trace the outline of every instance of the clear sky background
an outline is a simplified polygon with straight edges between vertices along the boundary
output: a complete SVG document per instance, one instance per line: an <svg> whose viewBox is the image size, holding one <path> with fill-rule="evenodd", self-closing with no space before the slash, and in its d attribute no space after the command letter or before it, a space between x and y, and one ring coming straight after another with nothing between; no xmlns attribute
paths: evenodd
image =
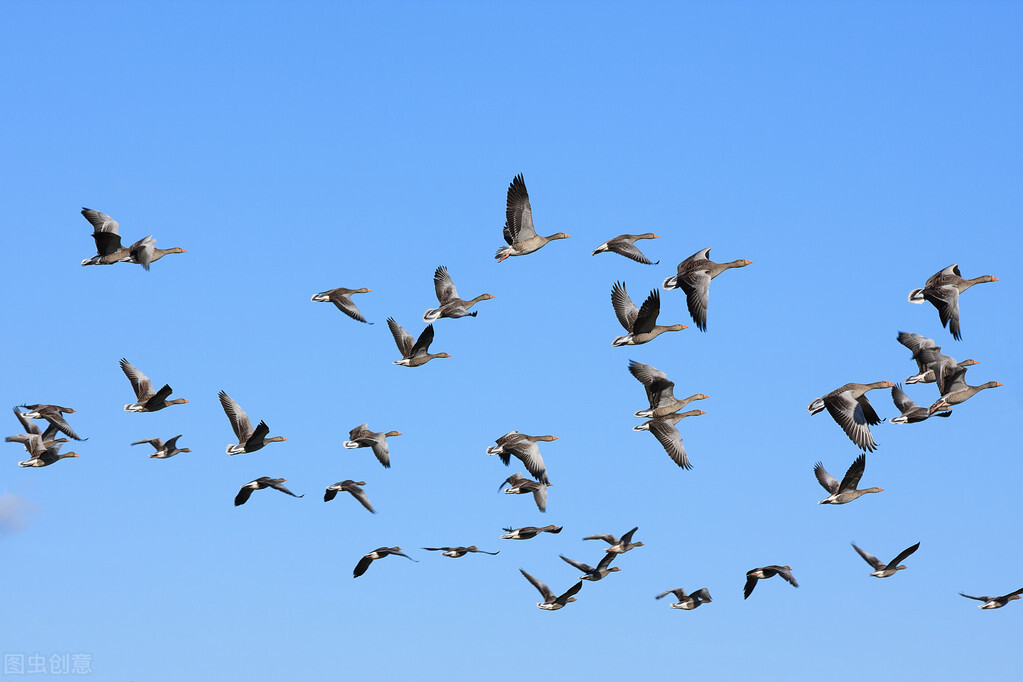
<svg viewBox="0 0 1023 682"><path fill-rule="evenodd" d="M985 613L956 593L1001 595L1023 586L1018 526L1023 370L1020 354L1023 6L1011 2L441 3L199 3L7 2L4 13L3 270L6 327L2 405L43 402L76 407L70 423L89 440L64 447L81 455L44 469L19 469L20 447L8 443L0 488L0 574L3 578L2 653L88 653L97 680L381 678L689 676L701 680L854 678L882 674L900 679L1005 679L1018 674L1021 603ZM846 382L903 381L916 367L895 336L901 329L932 337L956 359L977 358L969 383L1004 382L955 409L952 418L905 426L877 425L862 484L886 489L840 508L815 505L825 495L811 472L818 459L839 479L858 452L827 414L808 416L807 403ZM621 331L609 303L612 283L623 279L637 304L689 255L709 246L716 261L754 260L712 282L707 334L695 330L680 292L662 292L662 322L691 325L640 348L611 348ZM631 358L667 371L680 396L704 392L706 415L680 424L694 470L676 468L651 435L630 430L646 397L626 368ZM453 357L403 369L384 320L391 315L417 336L423 311L435 305L431 275L445 264L464 298L490 292L476 319L439 320L433 350ZM542 448L553 485L546 515L526 496L499 495L498 484L513 471L483 450L509 429L560 437ZM604 546L581 537L632 529L646 545L616 560L622 571L582 589L576 604L545 614L520 567L562 592L579 577L557 554L596 564ZM80 267L95 251L81 206L110 213L127 244L146 235L189 250L152 266ZM509 181L524 172L538 232L572 234L527 257L496 263ZM963 295L961 343L941 327L935 308L906 303L907 292L952 262L966 275L1000 277ZM223 452L234 436L216 398L222 389L288 441L233 458ZM189 403L149 415L123 412L133 393L117 365L122 356ZM391 440L392 469L384 470L367 450L343 450L348 430L360 423L405 434ZM650 231L662 238L639 243L656 267L590 251L613 235ZM373 288L355 300L373 326L356 323L310 295L337 286ZM908 570L878 582L849 541L886 560L919 540ZM799 590L773 578L742 601L745 570L773 563L792 565ZM284 477L302 500L263 490L238 509L231 503L240 485L260 476ZM671 588L708 588L715 601L688 614L652 597ZM346 477L362 481L379 514L370 515L347 495L325 505L323 488ZM155 461L135 439L178 435L192 453ZM399 544L420 564L391 556L354 581L350 571L366 551ZM563 524L563 533L520 542L497 539L503 526ZM447 559L420 547L472 544L500 555ZM898 415L886 390L868 395L882 417ZM906 387L925 406L938 397L934 384Z"/></svg>

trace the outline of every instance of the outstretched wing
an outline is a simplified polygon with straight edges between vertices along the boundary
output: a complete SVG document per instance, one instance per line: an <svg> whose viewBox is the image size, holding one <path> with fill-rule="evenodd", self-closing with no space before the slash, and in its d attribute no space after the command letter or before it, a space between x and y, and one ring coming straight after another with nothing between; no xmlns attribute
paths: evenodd
<svg viewBox="0 0 1023 682"><path fill-rule="evenodd" d="M527 240L536 236L531 214L531 208L527 191L522 173L519 173L510 184L507 192L506 215L506 223L504 229L504 236L509 245Z"/></svg>
<svg viewBox="0 0 1023 682"><path fill-rule="evenodd" d="M843 479L839 488L839 492L847 492L856 490L865 468L865 454L860 454L848 469Z"/></svg>
<svg viewBox="0 0 1023 682"><path fill-rule="evenodd" d="M451 279L446 266L440 266L435 270L434 278L435 292L439 302L442 305L453 299L459 298L458 293Z"/></svg>
<svg viewBox="0 0 1023 682"><path fill-rule="evenodd" d="M253 433L253 430L249 419L247 415L234 400L223 391L219 391L218 395L223 408L231 423L234 432L240 443L245 443Z"/></svg>
<svg viewBox="0 0 1023 682"><path fill-rule="evenodd" d="M122 370L130 381L136 396L137 400L151 396L155 393L151 380L136 368L123 357L119 363Z"/></svg>
<svg viewBox="0 0 1023 682"><path fill-rule="evenodd" d="M413 348L415 342L412 336L392 318L388 318L387 322L395 342L404 359L411 357Z"/></svg>
<svg viewBox="0 0 1023 682"><path fill-rule="evenodd" d="M858 547L855 543L851 543L857 553L870 565L876 570L880 570L885 568L885 564L879 560L874 556Z"/></svg>

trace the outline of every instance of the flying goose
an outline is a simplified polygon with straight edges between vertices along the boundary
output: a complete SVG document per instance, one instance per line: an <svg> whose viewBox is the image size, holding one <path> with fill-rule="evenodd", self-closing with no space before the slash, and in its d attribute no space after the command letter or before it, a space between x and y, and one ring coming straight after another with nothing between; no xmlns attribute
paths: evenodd
<svg viewBox="0 0 1023 682"><path fill-rule="evenodd" d="M532 493L539 511L546 512L547 494L547 489L548 485L526 478L519 473L515 473L508 477L499 487L499 491L506 485L511 486L505 490L505 494L521 494Z"/></svg>
<svg viewBox="0 0 1023 682"><path fill-rule="evenodd" d="M286 480L285 478L272 478L263 476L248 483L242 486L235 498L234 503L236 507L245 504L251 495L253 491L264 489L268 487L275 489L294 497L299 498L304 497L304 494L300 495L296 495L283 485Z"/></svg>
<svg viewBox="0 0 1023 682"><path fill-rule="evenodd" d="M283 436L266 437L269 432L269 428L262 419L254 430L247 415L241 408L225 391L221 390L218 395L223 408L230 421L235 434L238 440L238 444L229 444L226 448L227 454L232 455L254 452L273 442L278 442L288 440Z"/></svg>
<svg viewBox="0 0 1023 682"><path fill-rule="evenodd" d="M381 547L363 556L357 564L353 572L353 577L356 578L364 574L374 560L381 559L390 555L396 555L404 557L417 563L418 561L402 553L400 547Z"/></svg>
<svg viewBox="0 0 1023 682"><path fill-rule="evenodd" d="M652 233L646 233L638 235L624 234L613 238L605 242L596 248L591 254L594 255L605 252L612 252L617 253L637 262L644 264L657 264L661 261L652 262L635 246L634 242L641 239L650 239L659 238L659 235Z"/></svg>
<svg viewBox="0 0 1023 682"><path fill-rule="evenodd" d="M36 435L41 437L42 443L45 448L49 448L58 443L65 443L69 440L66 438L54 438L59 431L58 427L54 424L49 422L45 431L40 432L39 427L15 406L12 410L22 426L24 430L24 434L17 434L20 436L25 436Z"/></svg>
<svg viewBox="0 0 1023 682"><path fill-rule="evenodd" d="M698 416L706 414L703 410L691 410L686 412L673 414L653 419L633 427L635 431L648 431L653 434L673 461L680 467L687 470L692 469L692 465L687 455L680 433L675 425L683 418L693 416Z"/></svg>
<svg viewBox="0 0 1023 682"><path fill-rule="evenodd" d="M505 466L509 466L511 456L514 456L523 462L528 472L542 484L549 485L545 464L539 450L538 442L543 441L548 442L557 440L556 436L551 435L531 436L512 431L497 439L497 445L488 447L486 451L488 455L498 455Z"/></svg>
<svg viewBox="0 0 1023 682"><path fill-rule="evenodd" d="M632 542L632 536L639 527L634 527L620 538L620 539L610 534L598 534L585 537L582 540L601 540L607 542L610 546L604 551L615 554L620 554L645 544L641 542Z"/></svg>
<svg viewBox="0 0 1023 682"><path fill-rule="evenodd" d="M169 385L165 384L159 391L155 391L151 380L123 357L119 363L122 370L129 380L137 399L135 403L125 405L123 410L131 412L153 412L161 410L171 405L188 403L188 399L165 400L173 392Z"/></svg>
<svg viewBox="0 0 1023 682"><path fill-rule="evenodd" d="M441 551L443 556L454 558L459 558L469 553L482 553L492 555L496 555L500 552L489 552L479 549L475 546L470 546L466 547L460 546L458 547L437 547L433 548L427 547L422 548L427 551Z"/></svg>
<svg viewBox="0 0 1023 682"><path fill-rule="evenodd" d="M883 492L883 488L875 487L859 490L855 489L864 473L865 465L865 454L860 454L849 467L840 483L828 473L820 461L815 464L813 471L819 483L826 491L830 493L829 497L819 501L818 504L845 504L854 500L865 494Z"/></svg>
<svg viewBox="0 0 1023 682"><path fill-rule="evenodd" d="M936 345L932 339L913 333L899 332L897 340L913 352L913 358L918 367L918 374L907 378L906 384L938 382L939 393L946 392L945 387L950 377L959 369L979 364L977 360L967 359L960 363L950 356L941 353L941 347Z"/></svg>
<svg viewBox="0 0 1023 682"><path fill-rule="evenodd" d="M551 241L571 237L568 234L561 232L545 237L537 235L533 223L528 193L521 172L510 183L507 194L506 223L503 230L503 236L508 245L498 249L495 258L500 262L512 256L520 256L535 252Z"/></svg>
<svg viewBox="0 0 1023 682"><path fill-rule="evenodd" d="M744 588L744 599L748 599L757 584L758 580L764 579L768 579L776 575L779 575L794 587L798 587L798 584L791 573L791 567L787 566L770 565L764 567L752 569L746 573L747 579Z"/></svg>
<svg viewBox="0 0 1023 682"><path fill-rule="evenodd" d="M190 448L177 448L177 440L182 436L179 434L165 442L158 438L145 439L131 443L132 446L147 443L151 445L155 448L155 452L149 458L169 458L180 453L191 453Z"/></svg>
<svg viewBox="0 0 1023 682"><path fill-rule="evenodd" d="M628 345L639 345L651 341L662 333L670 331L678 331L686 329L686 325L678 324L667 326L656 324L660 309L660 294L655 288L638 309L626 291L624 282L616 282L612 288L611 298L614 311L620 323L629 334L617 337L612 341L612 346L617 347Z"/></svg>
<svg viewBox="0 0 1023 682"><path fill-rule="evenodd" d="M949 328L955 340L961 340L960 325L959 296L965 291L976 284L997 281L997 277L986 275L971 279L962 279L958 264L952 264L930 277L922 289L913 289L908 296L908 301L917 304L921 304L925 301L930 302L938 311L942 326Z"/></svg>
<svg viewBox="0 0 1023 682"><path fill-rule="evenodd" d="M676 603L671 604L671 608L686 610L692 610L697 608L703 603L711 603L712 599L707 588L701 588L688 596L683 588L676 588L676 589L665 591L655 597L656 599L660 599L672 593L677 599Z"/></svg>
<svg viewBox="0 0 1023 682"><path fill-rule="evenodd" d="M78 436L62 416L63 413L73 413L77 411L71 408L54 405L44 404L23 405L18 406L30 411L21 414L27 419L44 419L52 426L72 439L77 440L87 440Z"/></svg>
<svg viewBox="0 0 1023 682"><path fill-rule="evenodd" d="M563 527L559 527L554 525L548 525L544 527L537 527L529 526L516 529L509 527L502 529L507 532L499 537L502 539L524 540L533 538L544 532L556 534L560 533Z"/></svg>
<svg viewBox="0 0 1023 682"><path fill-rule="evenodd" d="M813 416L826 408L835 421L840 425L851 440L863 451L874 451L877 447L867 425L876 425L882 421L873 409L865 395L867 391L880 388L890 388L896 385L889 381L880 381L869 384L849 383L811 402L807 409Z"/></svg>
<svg viewBox="0 0 1023 682"><path fill-rule="evenodd" d="M363 316L351 299L352 294L372 292L369 288L351 289L340 287L318 293L311 297L311 301L318 302L327 302L332 303L343 313L355 320L369 324Z"/></svg>
<svg viewBox="0 0 1023 682"><path fill-rule="evenodd" d="M175 247L168 249L155 248L155 239L149 234L148 236L133 243L129 249L129 261L141 265L145 271L149 271L151 263L156 262L166 255L186 252L185 248Z"/></svg>
<svg viewBox="0 0 1023 682"><path fill-rule="evenodd" d="M728 269L748 266L753 261L741 259L726 263L716 263L709 260L710 248L706 248L692 255L677 266L677 274L664 280L662 288L666 290L680 288L687 294L687 305L694 322L701 331L706 331L706 323L710 281Z"/></svg>
<svg viewBox="0 0 1023 682"><path fill-rule="evenodd" d="M457 318L468 316L476 317L477 311L470 312L467 310L480 301L494 299L493 295L485 293L467 301L460 298L447 270L446 266L439 266L434 273L434 283L436 296L440 304L439 308L426 310L422 318L424 322L431 322L442 317Z"/></svg>
<svg viewBox="0 0 1023 682"><path fill-rule="evenodd" d="M946 387L948 391L929 408L930 413L956 405L961 404L982 390L1004 386L999 382L993 380L977 386L967 385L964 380L965 368L961 368L954 373Z"/></svg>
<svg viewBox="0 0 1023 682"><path fill-rule="evenodd" d="M855 543L851 543L856 552L869 564L876 570L868 575L875 577L884 578L894 575L899 570L903 570L907 567L899 564L919 548L920 542L904 550L900 553L889 563L885 564L872 555L858 547Z"/></svg>
<svg viewBox="0 0 1023 682"><path fill-rule="evenodd" d="M676 399L673 394L675 384L669 380L665 373L651 366L630 359L629 370L634 377L644 385L650 408L635 412L635 417L654 418L665 417L682 409L691 401L709 398L706 394L695 394L685 399Z"/></svg>
<svg viewBox="0 0 1023 682"><path fill-rule="evenodd" d="M349 440L343 443L344 447L350 449L369 447L380 463L386 468L390 468L389 449L387 441L387 437L402 436L401 432L396 431L382 432L370 432L367 422L354 428L349 432Z"/></svg>
<svg viewBox="0 0 1023 682"><path fill-rule="evenodd" d="M916 423L926 420L931 416L947 417L951 415L951 409L947 406L939 406L936 410L938 414L933 414L928 408L920 407L904 393L900 385L892 386L892 396L894 404L901 413L899 416L895 417L889 421L893 424Z"/></svg>
<svg viewBox="0 0 1023 682"><path fill-rule="evenodd" d="M611 562L618 556L614 553L606 553L596 567L592 567L584 563L574 560L568 558L563 555L559 555L562 560L571 565L585 574L579 580L598 581L605 577L611 572L616 572L622 570L618 567L609 567Z"/></svg>
<svg viewBox="0 0 1023 682"><path fill-rule="evenodd" d="M81 266L111 264L126 260L130 257L129 249L122 246L118 230L120 225L107 214L84 207L81 212L94 228L93 236L97 251L95 256L82 260Z"/></svg>
<svg viewBox="0 0 1023 682"><path fill-rule="evenodd" d="M556 597L547 585L520 568L522 574L541 594L544 598L544 602L538 602L537 605L542 610L554 611L563 608L567 603L576 601L574 595L578 593L582 587L582 580L579 581L560 596Z"/></svg>
<svg viewBox="0 0 1023 682"><path fill-rule="evenodd" d="M429 347L434 338L433 324L427 326L416 340L392 318L388 318L387 323L397 346L402 355L402 360L394 361L393 364L410 367L418 367L435 358L447 358L451 356L447 353L429 354Z"/></svg>
<svg viewBox="0 0 1023 682"><path fill-rule="evenodd" d="M71 457L77 457L78 453L73 452L64 454L58 454L62 443L56 442L49 446L44 445L42 436L35 434L21 434L7 437L5 442L16 442L22 444L29 453L29 459L19 462L19 466L24 468L31 467L35 468L47 466L54 463L60 459Z"/></svg>
<svg viewBox="0 0 1023 682"><path fill-rule="evenodd" d="M327 502L333 500L339 492L348 492L357 500L371 513L376 513L366 494L361 487L367 484L363 481L353 481L349 479L334 484L326 488L323 501Z"/></svg>
<svg viewBox="0 0 1023 682"><path fill-rule="evenodd" d="M999 597L979 596L972 596L959 592L960 595L966 598L987 602L977 607L981 609L995 609L1003 607L1010 601L1020 599L1023 592L1023 587L1019 590Z"/></svg>

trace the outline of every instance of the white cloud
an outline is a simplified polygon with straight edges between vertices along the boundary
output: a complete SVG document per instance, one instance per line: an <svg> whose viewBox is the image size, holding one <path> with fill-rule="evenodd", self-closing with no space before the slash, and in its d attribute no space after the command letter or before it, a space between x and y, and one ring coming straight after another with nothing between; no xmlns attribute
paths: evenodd
<svg viewBox="0 0 1023 682"><path fill-rule="evenodd" d="M24 529L28 526L37 507L35 503L19 495L13 493L3 492L0 496L0 536L10 535Z"/></svg>

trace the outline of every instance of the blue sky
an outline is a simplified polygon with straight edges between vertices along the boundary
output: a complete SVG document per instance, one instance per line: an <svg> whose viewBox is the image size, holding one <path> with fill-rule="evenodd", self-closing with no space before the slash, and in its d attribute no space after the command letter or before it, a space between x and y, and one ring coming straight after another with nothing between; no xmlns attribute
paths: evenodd
<svg viewBox="0 0 1023 682"><path fill-rule="evenodd" d="M1018 351L1021 225L1021 6L1010 3L260 3L19 3L6 5L5 231L5 404L47 402L73 406L80 457L40 470L18 469L14 444L0 486L0 539L6 607L0 634L4 654L88 653L97 679L312 679L338 673L389 678L521 677L523 659L552 677L603 679L627 664L632 675L689 674L699 679L856 679L867 668L905 679L1007 678L1015 673L1019 605L984 613L956 593L1001 595L1023 586L1015 524L1023 369ZM933 338L956 359L977 358L969 382L1002 381L942 419L910 426L877 425L862 484L886 491L833 509L811 473L817 459L839 478L858 452L828 415L807 416L807 403L846 382L903 381L916 367L895 336L901 329ZM680 292L662 292L661 322L691 325L640 348L611 348L621 331L609 303L612 283L623 279L637 304L689 255L708 246L714 259L755 261L713 281L706 334L694 329ZM694 470L677 469L650 435L631 431L645 394L626 369L631 358L662 369L708 413L680 424ZM446 265L464 298L491 292L475 319L439 320L433 350L453 357L406 370L384 323L390 315L418 336L437 265ZM552 483L547 514L496 489L511 469L483 451L509 429L560 437L542 448ZM584 589L562 612L541 613L521 567L561 592L579 577L557 554L595 564L604 553L582 536L632 529L645 546L616 560L622 571ZM113 215L126 243L153 233L159 246L189 249L152 266L79 267L95 251L81 206ZM573 235L529 256L496 264L508 182L524 172L538 232ZM962 297L962 342L953 341L932 307L907 304L907 292L952 262L967 276L998 275ZM232 433L216 397L222 389L288 441L245 456L225 455ZM152 414L126 414L131 388L117 366L121 356L190 403ZM398 430L387 471L365 450L342 449L348 430L366 421L376 431ZM662 238L639 243L657 267L589 252L612 235L650 231ZM310 295L337 286L373 288L356 300L372 326L356 323ZM877 582L850 542L886 560L918 540L922 546L896 577ZM744 571L771 563L792 565L799 590L772 579L743 602ZM231 502L240 485L260 476L285 477L301 500L264 490L239 509ZM652 597L673 587L708 588L715 602L689 614ZM376 516L345 496L324 505L323 488L346 477L365 481ZM155 461L130 441L179 434L192 453ZM364 552L396 544L421 563L388 557L355 581L350 572ZM553 523L565 531L522 542L498 540L502 527ZM419 547L472 544L501 554L449 560ZM881 417L897 416L886 391L869 394ZM937 398L929 384L906 389L921 404Z"/></svg>

